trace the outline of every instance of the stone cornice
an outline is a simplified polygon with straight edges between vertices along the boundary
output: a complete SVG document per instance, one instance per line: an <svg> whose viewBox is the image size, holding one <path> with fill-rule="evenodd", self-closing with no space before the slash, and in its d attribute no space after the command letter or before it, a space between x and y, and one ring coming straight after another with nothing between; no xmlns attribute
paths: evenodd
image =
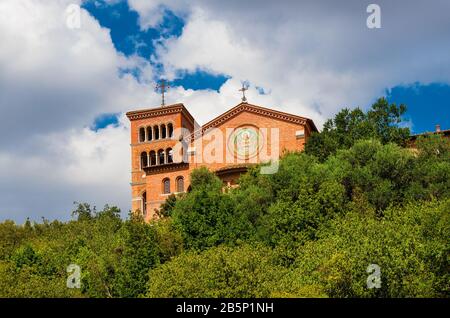
<svg viewBox="0 0 450 318"><path fill-rule="evenodd" d="M131 187L132 186L145 185L146 183L145 181L141 181L139 182L130 182Z"/></svg>
<svg viewBox="0 0 450 318"><path fill-rule="evenodd" d="M181 113L190 121L193 126L195 125L195 121L193 117L182 103L177 103L179 104L175 104L162 107L147 109L140 110L127 112L126 115L130 121L135 120L148 118Z"/></svg>
<svg viewBox="0 0 450 318"><path fill-rule="evenodd" d="M160 173L163 172L180 170L184 170L189 168L189 163L182 162L180 163L173 163L167 164L157 165L146 167L143 168L143 169L147 175Z"/></svg>
<svg viewBox="0 0 450 318"><path fill-rule="evenodd" d="M133 147L141 146L146 145L154 145L160 143L167 142L176 144L176 143L178 140L174 138L165 138L163 139L159 139L148 141L141 142L135 143L130 143L130 146Z"/></svg>
<svg viewBox="0 0 450 318"><path fill-rule="evenodd" d="M229 165L215 170L214 173L219 176L222 175L227 174L231 172L245 172L250 168L257 165L257 164L250 163L244 164L246 163L242 164Z"/></svg>

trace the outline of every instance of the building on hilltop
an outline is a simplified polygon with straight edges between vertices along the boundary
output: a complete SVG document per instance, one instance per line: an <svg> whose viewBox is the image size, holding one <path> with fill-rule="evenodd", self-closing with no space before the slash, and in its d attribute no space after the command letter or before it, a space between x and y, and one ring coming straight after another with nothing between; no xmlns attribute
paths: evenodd
<svg viewBox="0 0 450 318"><path fill-rule="evenodd" d="M440 135L445 138L450 138L450 129L441 130L441 125L437 124L435 127L435 131L433 132L426 132L412 135L410 138L409 143L411 147L415 147L415 143L419 137L435 135Z"/></svg>
<svg viewBox="0 0 450 318"><path fill-rule="evenodd" d="M131 123L131 168L132 212L141 211L146 220L154 219L156 211L169 195L188 191L190 184L190 174L193 169L204 166L215 173L224 182L224 186L231 187L235 186L238 178L250 165L267 162L266 171L261 173L275 173L277 160L284 151L301 151L312 132L318 130L311 119L247 103L245 96L242 102L204 125L200 127L183 104L176 104L154 108L127 112L127 116Z"/></svg>

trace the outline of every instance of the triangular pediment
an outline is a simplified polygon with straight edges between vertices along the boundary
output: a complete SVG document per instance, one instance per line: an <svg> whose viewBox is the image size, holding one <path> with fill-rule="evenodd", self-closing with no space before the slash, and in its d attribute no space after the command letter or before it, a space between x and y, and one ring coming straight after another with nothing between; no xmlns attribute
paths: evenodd
<svg viewBox="0 0 450 318"><path fill-rule="evenodd" d="M241 113L246 112L255 114L263 116L269 118L273 118L279 120L298 124L305 125L311 120L307 118L283 112L259 106L247 103L241 103L228 111L220 115L202 126L203 131L212 127L216 127L222 124L232 118L235 117Z"/></svg>
<svg viewBox="0 0 450 318"><path fill-rule="evenodd" d="M267 118L272 118L276 120L284 121L301 125L308 125L311 131L318 131L315 125L311 119L287 113L263 107L247 103L242 102L226 112L213 119L207 123L203 125L200 129L193 133L192 137L195 139L196 138L203 134L206 130L217 127L223 124L242 113L246 112L266 117Z"/></svg>

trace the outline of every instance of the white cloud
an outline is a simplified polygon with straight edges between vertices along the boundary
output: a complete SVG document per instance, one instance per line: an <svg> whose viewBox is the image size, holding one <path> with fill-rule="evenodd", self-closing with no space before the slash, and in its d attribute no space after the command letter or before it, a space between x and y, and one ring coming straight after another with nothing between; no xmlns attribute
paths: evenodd
<svg viewBox="0 0 450 318"><path fill-rule="evenodd" d="M66 7L75 1L12 0L0 2L0 38L2 39L0 53L0 183L0 219L12 218L22 222L27 215L36 220L40 215L50 218L68 219L73 200L85 201L100 205L107 203L119 205L126 213L130 205L129 181L130 177L129 136L127 119L122 118L118 128L110 127L94 132L88 128L98 114L122 112L139 107L148 107L157 103L159 97L152 90L152 85L140 84L130 75L119 76L119 68L139 66L147 78L153 77L149 63L137 57L126 58L116 52L107 29L101 28L97 21L82 9L81 29L69 29L66 25Z"/></svg>
<svg viewBox="0 0 450 318"><path fill-rule="evenodd" d="M128 0L129 7L133 10L139 12L139 20L142 31L151 27L155 27L162 22L165 11L166 8L170 8L174 13L178 15L182 15L186 11L186 7L190 4L183 0L171 0L167 1L151 0Z"/></svg>
<svg viewBox="0 0 450 318"><path fill-rule="evenodd" d="M129 133L127 119L123 117L118 128L111 126L95 132L88 128L78 129L72 129L62 134L56 133L37 138L37 145L45 148L40 154L6 153L0 153L0 174L2 178L0 185L2 204L0 214L1 218L9 218L23 221L28 216L35 220L42 216L51 219L66 219L70 216L69 212L72 207L73 201L88 202L101 206L107 203L120 206L124 216L128 211L130 198L129 181L130 170L129 145Z"/></svg>
<svg viewBox="0 0 450 318"><path fill-rule="evenodd" d="M284 1L189 1L167 0L163 1L129 0L130 6L139 12L142 30L161 22L165 6L187 19L181 37L163 40L158 48L157 61L164 63L168 76L173 77L177 70L206 70L231 76L217 92L209 90L185 90L179 87L170 89L167 103L183 102L200 123L204 123L240 102L240 80L249 80L252 85L247 95L250 102L313 118L318 125L342 107L366 106L392 85L420 81L426 84L433 81L450 82L449 2L436 0L432 6L426 2L394 1L378 1L382 10L382 30L370 30L365 27L367 1ZM154 73L148 62L136 56L126 57L116 52L107 29L102 28L96 20L82 9L81 29L66 28L65 13L67 5L81 0L2 0L0 6L0 219L11 218L21 221L27 216L66 219L74 200L87 201L100 205L107 203L119 205L126 213L130 205L130 161L128 121L123 115L118 127L109 127L95 132L88 129L96 116L103 113L113 113L159 105L160 99L149 82ZM118 68L141 68L144 81L140 83L130 75L119 76ZM263 87L269 94L258 94L255 86Z"/></svg>
<svg viewBox="0 0 450 318"><path fill-rule="evenodd" d="M447 17L450 7L449 1L436 1L432 3L404 1L378 1L382 11L382 29L371 30L366 27L368 1L287 1L283 2L233 1L193 1L184 9L189 15L181 37L169 39L160 46L158 53L170 77L179 69L194 71L198 69L230 75L232 83L247 80L270 91L268 95L251 97L250 101L313 118L319 126L342 107L368 106L389 87L418 81L428 83L433 81L450 82L450 45L449 38L450 21ZM166 6L180 10L179 1L163 1ZM148 10L136 8L143 17L148 14ZM193 114L201 117L200 111Z"/></svg>

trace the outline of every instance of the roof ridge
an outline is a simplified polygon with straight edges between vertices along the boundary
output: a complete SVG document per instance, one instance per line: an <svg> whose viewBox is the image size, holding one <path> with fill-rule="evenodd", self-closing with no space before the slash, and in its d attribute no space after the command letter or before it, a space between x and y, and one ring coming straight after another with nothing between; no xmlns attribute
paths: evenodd
<svg viewBox="0 0 450 318"><path fill-rule="evenodd" d="M309 118L288 113L276 110L269 108L256 105L245 102L241 102L227 111L217 116L200 127L194 131L186 138L195 139L197 135L202 134L206 129L214 127L218 125L222 122L226 122L229 118L242 111L245 111L245 109L250 110L254 109L259 110L260 114L262 112L278 115L272 117L278 117L279 120L292 121L297 122L302 121L310 124L313 131L318 131L313 121Z"/></svg>

